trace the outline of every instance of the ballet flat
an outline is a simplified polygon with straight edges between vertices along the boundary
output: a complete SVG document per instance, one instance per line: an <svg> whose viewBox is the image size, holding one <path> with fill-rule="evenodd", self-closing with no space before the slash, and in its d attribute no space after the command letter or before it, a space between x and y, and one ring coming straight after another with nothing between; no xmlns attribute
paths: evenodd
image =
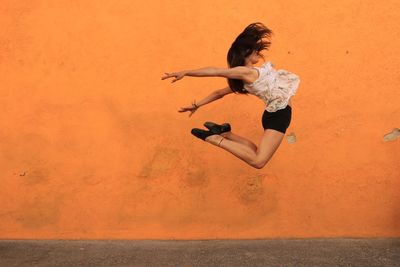
<svg viewBox="0 0 400 267"><path fill-rule="evenodd" d="M210 131L205 130L197 128L193 128L191 131L192 134L198 138L202 139L204 142L205 140L208 136L214 135L216 134Z"/></svg>
<svg viewBox="0 0 400 267"><path fill-rule="evenodd" d="M204 123L204 126L210 130L212 132L216 134L220 134L222 133L231 131L231 127L229 123L224 123L221 125L217 124L213 122L208 121Z"/></svg>

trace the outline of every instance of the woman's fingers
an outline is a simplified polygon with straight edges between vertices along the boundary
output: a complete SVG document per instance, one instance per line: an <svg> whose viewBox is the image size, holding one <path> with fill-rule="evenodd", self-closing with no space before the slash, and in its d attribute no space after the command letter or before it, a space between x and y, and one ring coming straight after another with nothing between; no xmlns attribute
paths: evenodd
<svg viewBox="0 0 400 267"><path fill-rule="evenodd" d="M196 110L197 109L193 109L192 107L181 107L183 108L179 108L181 109L177 111L182 113L183 112L190 111L189 117L193 116L192 115Z"/></svg>
<svg viewBox="0 0 400 267"><path fill-rule="evenodd" d="M176 75L176 78L171 82L174 82L179 80L183 77L179 77L179 75Z"/></svg>
<svg viewBox="0 0 400 267"><path fill-rule="evenodd" d="M165 73L165 75L161 78L162 80L173 77L177 77L180 75L176 73Z"/></svg>
<svg viewBox="0 0 400 267"><path fill-rule="evenodd" d="M165 75L161 78L162 80L173 77L176 75L173 73L164 73L167 75Z"/></svg>
<svg viewBox="0 0 400 267"><path fill-rule="evenodd" d="M171 81L171 83L175 82L183 78L184 74L183 76L180 71L179 73L174 72L172 73L164 73L166 74L165 76L161 78L163 80L168 78L175 77L175 79Z"/></svg>
<svg viewBox="0 0 400 267"><path fill-rule="evenodd" d="M169 77L168 73L164 73L167 74L162 77L161 76L161 80L163 80L167 78L169 78Z"/></svg>

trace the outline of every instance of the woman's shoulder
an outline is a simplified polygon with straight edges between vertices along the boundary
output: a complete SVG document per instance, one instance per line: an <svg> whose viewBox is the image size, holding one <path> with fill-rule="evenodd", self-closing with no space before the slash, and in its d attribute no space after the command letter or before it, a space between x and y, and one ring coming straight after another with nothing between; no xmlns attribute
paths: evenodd
<svg viewBox="0 0 400 267"><path fill-rule="evenodd" d="M259 81L263 79L264 73L263 68L266 63L263 64L263 65L259 67L255 66L249 68L255 69L257 72L257 77L253 82L249 83L244 82L244 88L247 89L247 87L252 87L258 83Z"/></svg>
<svg viewBox="0 0 400 267"><path fill-rule="evenodd" d="M265 62L262 66L262 67L266 67L273 68L274 66L274 64L270 61Z"/></svg>
<svg viewBox="0 0 400 267"><path fill-rule="evenodd" d="M258 70L269 70L274 68L274 64L270 61L268 61L264 63L260 66L256 66L252 68L256 68Z"/></svg>
<svg viewBox="0 0 400 267"><path fill-rule="evenodd" d="M262 64L262 65L258 67L253 67L256 68L259 72L261 77L262 74L263 75L269 74L273 69L274 71L274 64L270 61L268 61Z"/></svg>

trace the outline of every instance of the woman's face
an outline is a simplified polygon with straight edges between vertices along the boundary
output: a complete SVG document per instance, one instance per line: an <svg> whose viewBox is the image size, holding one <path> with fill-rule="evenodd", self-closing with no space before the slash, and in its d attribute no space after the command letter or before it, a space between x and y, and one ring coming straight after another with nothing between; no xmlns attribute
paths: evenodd
<svg viewBox="0 0 400 267"><path fill-rule="evenodd" d="M254 64L258 63L258 62L261 57L261 56L258 51L253 51L252 54L251 54L245 59L249 62L247 63Z"/></svg>

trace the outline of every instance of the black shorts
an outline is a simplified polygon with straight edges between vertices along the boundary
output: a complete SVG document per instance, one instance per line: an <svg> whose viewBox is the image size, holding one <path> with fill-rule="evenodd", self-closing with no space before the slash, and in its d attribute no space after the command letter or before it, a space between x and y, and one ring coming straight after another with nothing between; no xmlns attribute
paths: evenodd
<svg viewBox="0 0 400 267"><path fill-rule="evenodd" d="M287 128L289 127L291 120L292 108L288 105L283 109L278 110L275 112L269 112L265 110L262 117L262 123L264 130L267 129L274 129L283 133L285 133Z"/></svg>

